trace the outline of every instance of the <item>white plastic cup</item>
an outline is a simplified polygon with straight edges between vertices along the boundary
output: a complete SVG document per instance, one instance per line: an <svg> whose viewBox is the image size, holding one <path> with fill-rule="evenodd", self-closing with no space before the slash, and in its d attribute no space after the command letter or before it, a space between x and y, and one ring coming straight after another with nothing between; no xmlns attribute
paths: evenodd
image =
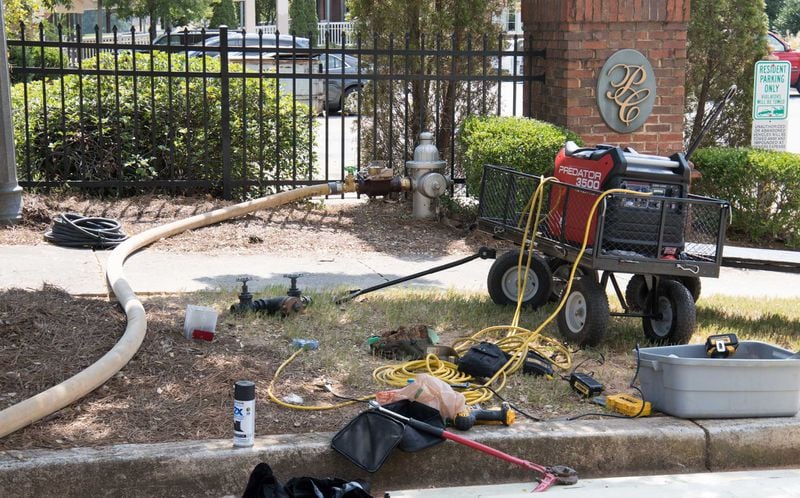
<svg viewBox="0 0 800 498"><path fill-rule="evenodd" d="M216 310L207 307L192 305L187 305L184 326L184 336L188 339L199 339L210 340L214 337L218 314Z"/></svg>

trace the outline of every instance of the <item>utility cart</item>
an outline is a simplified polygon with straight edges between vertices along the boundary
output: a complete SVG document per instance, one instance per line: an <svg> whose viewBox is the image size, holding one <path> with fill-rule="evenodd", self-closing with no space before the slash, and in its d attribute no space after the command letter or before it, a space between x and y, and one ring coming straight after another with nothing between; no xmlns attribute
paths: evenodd
<svg viewBox="0 0 800 498"><path fill-rule="evenodd" d="M533 253L523 257L523 270L527 265L527 257L532 257L522 302L536 308L555 298L561 299L573 263L580 257L579 267L564 305L557 317L559 332L567 342L582 346L598 345L604 337L610 316L641 317L646 338L658 344L682 344L688 342L695 329L695 300L699 293L700 277L718 277L729 210L728 202L688 194L690 168L683 154L665 157L640 154L631 149L608 146L581 148L568 142L556 159L555 174L558 180L546 181L541 192L543 200L535 231L525 232L531 197L543 180L538 177L501 167L487 165L484 169L480 197L478 227L496 237L527 246L533 237ZM519 251L510 251L496 259L488 274L488 287L491 298L498 304L517 303ZM610 281L624 311L610 314L606 288ZM589 215L594 203L604 191L619 189L649 194L615 193L604 195L591 219ZM616 277L617 273L634 274L623 294ZM588 234L586 249L580 252L587 226Z"/></svg>

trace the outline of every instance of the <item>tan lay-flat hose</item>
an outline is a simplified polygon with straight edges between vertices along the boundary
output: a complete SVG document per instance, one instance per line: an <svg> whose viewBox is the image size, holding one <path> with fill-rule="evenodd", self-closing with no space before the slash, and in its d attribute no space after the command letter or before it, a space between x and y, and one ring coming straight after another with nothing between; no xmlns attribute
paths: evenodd
<svg viewBox="0 0 800 498"><path fill-rule="evenodd" d="M67 406L100 386L125 366L139 349L146 333L147 322L143 306L127 281L122 270L125 260L134 252L157 241L177 234L263 209L272 208L307 197L330 194L335 188L331 183L300 188L223 208L149 229L128 239L113 250L108 259L106 275L114 293L127 315L127 325L123 335L111 350L87 368L66 380L34 396L0 411L0 438L5 436Z"/></svg>

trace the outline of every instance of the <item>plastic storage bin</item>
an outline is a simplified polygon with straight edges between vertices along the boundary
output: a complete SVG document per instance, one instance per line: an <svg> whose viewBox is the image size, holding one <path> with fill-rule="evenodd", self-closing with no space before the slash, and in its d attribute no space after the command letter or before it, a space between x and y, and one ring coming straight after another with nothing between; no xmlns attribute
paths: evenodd
<svg viewBox="0 0 800 498"><path fill-rule="evenodd" d="M216 310L206 307L194 305L187 305L184 326L184 336L188 339L200 339L210 341L214 339L215 330L218 314Z"/></svg>
<svg viewBox="0 0 800 498"><path fill-rule="evenodd" d="M754 341L742 341L734 355L728 358L707 358L704 344L644 348L640 349L640 382L644 399L651 402L654 409L673 416L685 418L715 418L793 416L800 410L800 359L787 359L793 352L765 343Z"/></svg>

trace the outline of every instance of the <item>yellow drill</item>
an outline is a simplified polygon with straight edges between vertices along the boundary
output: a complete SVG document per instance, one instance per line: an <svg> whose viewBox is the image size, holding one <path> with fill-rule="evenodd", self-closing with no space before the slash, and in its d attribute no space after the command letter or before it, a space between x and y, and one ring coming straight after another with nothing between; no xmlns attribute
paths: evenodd
<svg viewBox="0 0 800 498"><path fill-rule="evenodd" d="M505 426L509 426L515 421L516 415L507 402L503 402L499 408L485 409L468 409L457 414L455 418L447 421L449 425L459 430L465 431L470 429L476 424L501 424Z"/></svg>

